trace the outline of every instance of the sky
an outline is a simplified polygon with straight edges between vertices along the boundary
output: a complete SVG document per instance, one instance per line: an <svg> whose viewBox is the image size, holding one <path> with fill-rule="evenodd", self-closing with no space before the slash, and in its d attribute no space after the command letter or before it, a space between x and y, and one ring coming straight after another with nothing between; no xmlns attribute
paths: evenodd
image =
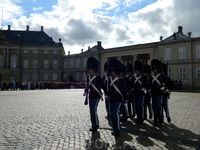
<svg viewBox="0 0 200 150"><path fill-rule="evenodd" d="M80 53L82 48L85 51L90 47L97 45L97 41L101 41L104 48L110 48L126 46L147 43L159 41L161 35L164 39L178 31L178 26L183 26L183 32L187 35L188 31L192 32L192 37L200 37L200 0L1 0L0 4L1 24L1 29L6 30L8 25L11 25L11 30L26 30L26 25L29 25L31 31L40 31L41 26L44 26L44 31L57 43L61 37L66 54L70 51L71 54Z"/></svg>

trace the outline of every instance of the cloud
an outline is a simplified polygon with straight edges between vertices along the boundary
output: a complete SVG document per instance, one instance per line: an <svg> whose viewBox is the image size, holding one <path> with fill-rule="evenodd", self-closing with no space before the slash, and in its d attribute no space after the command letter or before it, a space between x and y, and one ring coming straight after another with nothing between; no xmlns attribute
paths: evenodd
<svg viewBox="0 0 200 150"><path fill-rule="evenodd" d="M40 13L37 11L43 8L34 8L34 12L25 17L23 9L20 5L20 1L3 0L7 3L15 9L15 13L11 9L7 9L8 23L11 19L13 29L18 29L25 30L27 24L30 26L30 30L40 30L40 26L44 26L44 31L56 41L61 38L66 51L73 51L70 53L79 53L81 48L95 45L97 41L101 41L104 48L123 46L158 41L161 34L165 39L175 31L177 31L177 26L182 25L184 33L191 31L193 36L199 36L200 30L199 26L200 22L198 14L200 14L198 7L200 4L200 0L187 1L189 0L159 0L153 3L152 0L148 0L148 4L141 9L134 12L131 8L137 6L137 4L147 2L143 0L125 0L127 1L119 0L87 0L83 1L77 0L58 0L57 4L52 7L52 11L44 11Z"/></svg>
<svg viewBox="0 0 200 150"><path fill-rule="evenodd" d="M33 7L33 11L35 12L43 9L43 7Z"/></svg>

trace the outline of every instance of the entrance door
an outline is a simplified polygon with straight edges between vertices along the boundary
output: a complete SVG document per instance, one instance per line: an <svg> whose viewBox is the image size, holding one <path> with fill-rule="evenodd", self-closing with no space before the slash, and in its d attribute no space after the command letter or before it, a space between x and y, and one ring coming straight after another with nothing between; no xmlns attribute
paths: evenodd
<svg viewBox="0 0 200 150"><path fill-rule="evenodd" d="M73 77L71 74L69 77L69 82L74 82Z"/></svg>
<svg viewBox="0 0 200 150"><path fill-rule="evenodd" d="M11 83L13 81L15 81L15 75L16 74L12 73L10 75L10 79Z"/></svg>

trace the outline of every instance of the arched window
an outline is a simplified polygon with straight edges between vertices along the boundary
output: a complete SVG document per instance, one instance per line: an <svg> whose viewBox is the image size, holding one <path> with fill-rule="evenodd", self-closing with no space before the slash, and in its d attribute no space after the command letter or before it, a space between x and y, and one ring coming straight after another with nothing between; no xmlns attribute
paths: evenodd
<svg viewBox="0 0 200 150"><path fill-rule="evenodd" d="M17 66L17 56L16 55L12 55L11 58L11 68L16 68Z"/></svg>
<svg viewBox="0 0 200 150"><path fill-rule="evenodd" d="M3 57L4 56L0 55L0 70L3 66Z"/></svg>

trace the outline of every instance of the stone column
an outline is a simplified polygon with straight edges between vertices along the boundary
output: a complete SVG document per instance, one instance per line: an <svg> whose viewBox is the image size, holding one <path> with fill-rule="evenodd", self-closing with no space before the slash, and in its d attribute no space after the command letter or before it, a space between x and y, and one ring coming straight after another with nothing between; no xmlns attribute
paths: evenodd
<svg viewBox="0 0 200 150"><path fill-rule="evenodd" d="M9 67L9 49L6 49L6 67Z"/></svg>
<svg viewBox="0 0 200 150"><path fill-rule="evenodd" d="M17 53L17 67L21 67L19 66L20 62L19 64L20 58L19 59L20 55L20 53L19 55L20 50L18 48Z"/></svg>
<svg viewBox="0 0 200 150"><path fill-rule="evenodd" d="M133 63L136 59L137 61L137 54L133 55L132 54L133 59Z"/></svg>

